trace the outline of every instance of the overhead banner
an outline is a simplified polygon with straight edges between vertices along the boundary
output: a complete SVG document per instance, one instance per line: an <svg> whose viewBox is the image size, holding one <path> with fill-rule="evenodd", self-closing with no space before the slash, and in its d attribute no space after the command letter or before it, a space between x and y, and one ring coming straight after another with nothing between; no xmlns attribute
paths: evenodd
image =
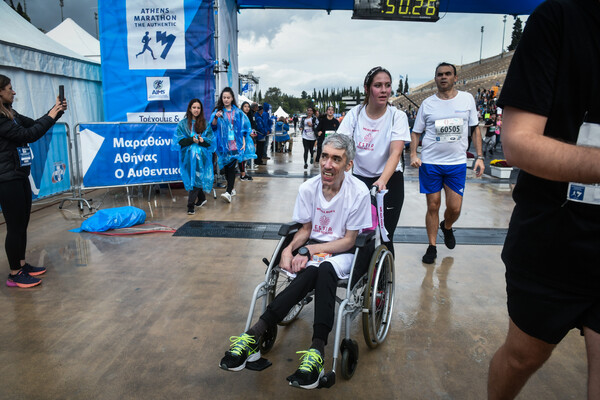
<svg viewBox="0 0 600 400"><path fill-rule="evenodd" d="M214 35L215 27L212 0L103 0L98 2L99 12L105 121L152 122L175 122L183 116L191 99L198 98L202 101L207 119L214 105L215 79L214 75L215 57Z"/></svg>
<svg viewBox="0 0 600 400"><path fill-rule="evenodd" d="M235 93L239 93L238 56L238 45L237 40L238 36L237 11L237 4L235 0L218 0L218 25L219 29L218 36L218 67L219 75L217 92L220 93L224 87L231 87Z"/></svg>
<svg viewBox="0 0 600 400"><path fill-rule="evenodd" d="M178 158L180 153L171 150L171 143L177 124L149 124L107 123L105 124L80 124L79 129L79 136L81 152L81 169L83 177L83 187L89 188L96 187L108 187L181 181Z"/></svg>
<svg viewBox="0 0 600 400"><path fill-rule="evenodd" d="M65 124L57 123L41 138L35 142L30 144L31 151L33 156L31 166L31 172L29 178L32 191L32 199L40 198L64 192L69 190L71 186L68 153L68 143L67 128Z"/></svg>

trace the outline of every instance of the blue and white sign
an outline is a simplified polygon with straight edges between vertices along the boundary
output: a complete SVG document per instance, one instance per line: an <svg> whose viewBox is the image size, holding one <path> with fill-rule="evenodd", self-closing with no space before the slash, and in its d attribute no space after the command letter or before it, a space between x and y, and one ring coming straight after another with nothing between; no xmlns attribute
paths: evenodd
<svg viewBox="0 0 600 400"><path fill-rule="evenodd" d="M102 81L105 121L127 121L136 122L153 120L158 116L166 121L184 113L190 100L198 97L203 103L206 119L214 107L215 81L215 16L213 0L98 0L99 15L100 41L102 57Z"/></svg>
<svg viewBox="0 0 600 400"><path fill-rule="evenodd" d="M34 199L48 196L67 191L71 188L68 153L68 140L66 128L64 124L58 123L53 126L50 131L37 141L30 145L32 156L31 173L29 177L32 190L32 198Z"/></svg>
<svg viewBox="0 0 600 400"><path fill-rule="evenodd" d="M146 77L147 97L148 101L170 100L170 77Z"/></svg>
<svg viewBox="0 0 600 400"><path fill-rule="evenodd" d="M82 152L81 156L83 181L83 187L106 187L156 183L177 181L181 180L179 169L178 153L171 150L171 141L177 124L84 124L80 125L80 140Z"/></svg>
<svg viewBox="0 0 600 400"><path fill-rule="evenodd" d="M186 69L185 50L185 17L183 0L127 0L126 5L127 36L129 69Z"/></svg>

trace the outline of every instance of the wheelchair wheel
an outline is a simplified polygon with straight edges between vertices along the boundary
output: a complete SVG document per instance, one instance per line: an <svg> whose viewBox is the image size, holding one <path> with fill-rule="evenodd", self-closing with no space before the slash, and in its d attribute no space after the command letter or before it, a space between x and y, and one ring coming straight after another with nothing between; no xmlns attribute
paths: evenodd
<svg viewBox="0 0 600 400"><path fill-rule="evenodd" d="M349 339L345 339L342 341L341 348L342 357L341 362L341 373L343 378L348 380L352 378L356 369L358 362L358 346L356 341Z"/></svg>
<svg viewBox="0 0 600 400"><path fill-rule="evenodd" d="M391 322L392 313L394 298L394 266L393 257L385 245L381 245L376 248L370 263L368 273L368 280L363 303L363 308L369 312L363 313L363 332L366 343L370 348L374 348L384 341L387 335Z"/></svg>
<svg viewBox="0 0 600 400"><path fill-rule="evenodd" d="M291 281L284 272L274 272L271 284L272 289L268 291L267 304L270 304L278 294L284 290L290 283ZM304 305L303 300L292 307L288 313L283 320L279 322L279 325L286 326L292 323L297 317L301 311Z"/></svg>

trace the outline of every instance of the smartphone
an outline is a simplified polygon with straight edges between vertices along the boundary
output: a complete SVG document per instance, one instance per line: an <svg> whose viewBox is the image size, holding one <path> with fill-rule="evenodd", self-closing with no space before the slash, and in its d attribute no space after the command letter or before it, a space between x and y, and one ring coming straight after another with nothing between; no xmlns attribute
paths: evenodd
<svg viewBox="0 0 600 400"><path fill-rule="evenodd" d="M65 100L64 91L64 85L59 85L59 99L61 103Z"/></svg>

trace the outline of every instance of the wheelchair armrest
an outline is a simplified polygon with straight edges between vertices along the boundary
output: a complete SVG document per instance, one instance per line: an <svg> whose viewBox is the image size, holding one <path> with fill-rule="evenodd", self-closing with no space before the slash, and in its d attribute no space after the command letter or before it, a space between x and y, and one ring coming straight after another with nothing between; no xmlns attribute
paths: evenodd
<svg viewBox="0 0 600 400"><path fill-rule="evenodd" d="M375 236L375 231L366 231L368 232L363 232L358 235L355 242L355 246L359 248L363 248L364 247L372 240L374 240Z"/></svg>
<svg viewBox="0 0 600 400"><path fill-rule="evenodd" d="M279 227L278 235L281 236L286 236L290 234L291 232L295 230L295 231L299 230L302 226L302 224L300 223L295 222L291 222L286 224L282 224L280 228Z"/></svg>

